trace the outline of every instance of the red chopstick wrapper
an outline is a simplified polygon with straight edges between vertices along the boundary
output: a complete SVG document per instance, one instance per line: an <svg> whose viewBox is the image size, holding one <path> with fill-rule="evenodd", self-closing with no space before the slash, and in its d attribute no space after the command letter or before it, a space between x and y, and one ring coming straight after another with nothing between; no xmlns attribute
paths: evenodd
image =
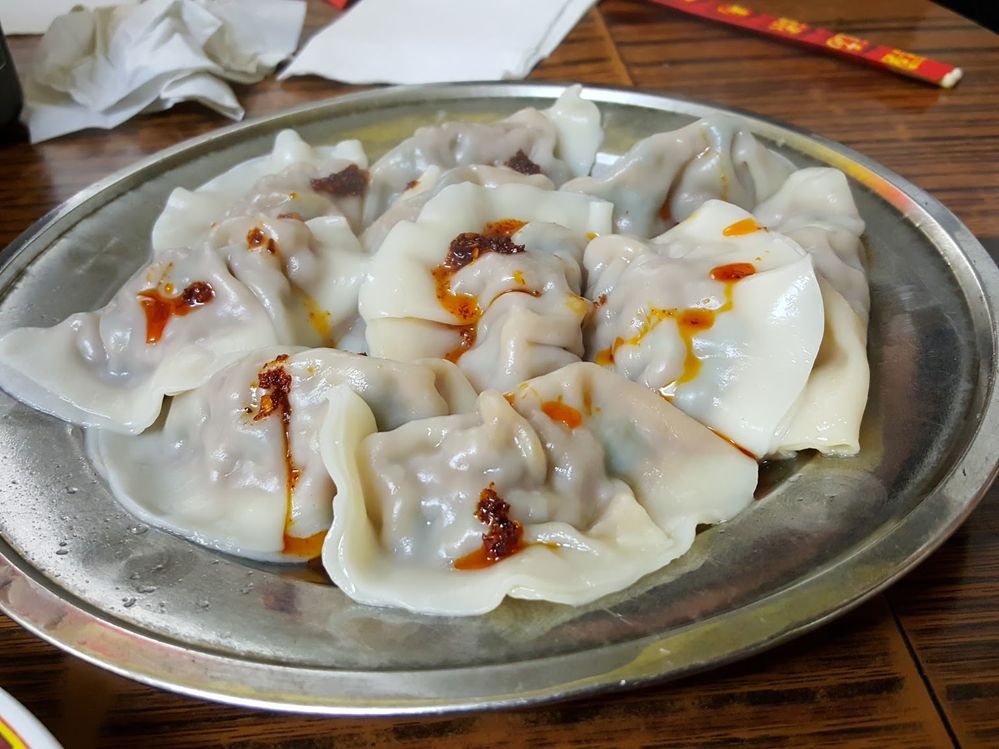
<svg viewBox="0 0 999 749"><path fill-rule="evenodd" d="M814 26L792 19L754 12L741 4L716 2L712 0L651 0L651 1L689 14L794 42L829 53L866 63L946 88L952 88L964 75L960 68L902 50L874 44L864 39Z"/></svg>

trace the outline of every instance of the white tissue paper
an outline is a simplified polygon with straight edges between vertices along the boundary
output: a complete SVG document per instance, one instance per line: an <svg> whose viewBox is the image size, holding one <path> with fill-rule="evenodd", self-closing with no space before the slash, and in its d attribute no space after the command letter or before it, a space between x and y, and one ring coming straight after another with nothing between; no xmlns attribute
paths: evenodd
<svg viewBox="0 0 999 749"><path fill-rule="evenodd" d="M56 17L69 12L78 6L93 8L100 6L130 4L135 4L138 0L0 0L0 21L2 21L3 31L6 36L26 34L44 34Z"/></svg>
<svg viewBox="0 0 999 749"><path fill-rule="evenodd" d="M420 83L517 79L524 78L539 61L550 54L596 0L377 0L361 0L355 6L311 39L278 78L310 74L354 84L379 83L415 84Z"/></svg>
<svg viewBox="0 0 999 749"><path fill-rule="evenodd" d="M245 113L225 79L247 84L259 81L296 49L306 10L304 0L148 0L138 5L81 9L56 18L41 42L36 61L23 81L25 103L22 118L29 128L32 143L89 127L111 128L139 113L164 110L183 100L195 100L233 119L241 119Z"/></svg>

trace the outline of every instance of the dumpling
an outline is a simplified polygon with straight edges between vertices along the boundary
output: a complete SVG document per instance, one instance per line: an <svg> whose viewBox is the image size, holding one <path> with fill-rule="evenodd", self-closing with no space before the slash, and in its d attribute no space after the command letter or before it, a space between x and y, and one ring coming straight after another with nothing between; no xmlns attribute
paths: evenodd
<svg viewBox="0 0 999 749"><path fill-rule="evenodd" d="M0 379L6 392L37 409L72 423L133 433L140 432L156 420L164 397L198 386L241 353L279 342L266 309L252 292L231 274L222 259L209 246L194 250L166 250L126 281L109 303L97 311L76 313L52 328L17 328L0 337Z"/></svg>
<svg viewBox="0 0 999 749"><path fill-rule="evenodd" d="M272 153L239 164L194 190L175 188L152 229L153 250L191 246L199 242L218 224L228 217L262 214L271 219L286 216L305 220L326 215L344 215L355 229L359 229L362 202L367 185L367 158L359 141L349 140L330 146L311 147L294 130L283 130L276 137Z"/></svg>
<svg viewBox="0 0 999 749"><path fill-rule="evenodd" d="M411 420L443 415L473 407L475 394L463 376L449 362L401 363L381 360L325 349L297 350L285 348L252 353L221 372L203 386L172 399L162 421L139 436L127 436L101 431L88 434L88 448L118 499L141 519L222 551L258 559L294 561L316 557L332 521L332 499L336 490L319 454L318 431L329 410L328 397L336 386L348 387L367 403L379 429L393 429Z"/></svg>
<svg viewBox="0 0 999 749"><path fill-rule="evenodd" d="M710 201L653 244L615 235L594 239L587 248L583 263L590 275L587 295L598 305L588 332L586 357L658 392L677 407L759 458L774 450L775 433L807 382L823 336L823 303L810 257L793 241L759 226L750 213L722 201Z"/></svg>
<svg viewBox="0 0 999 749"><path fill-rule="evenodd" d="M224 221L200 247L160 251L118 291L110 303L98 311L75 314L51 329L26 328L13 330L0 339L0 373L4 373L3 386L13 396L45 412L75 423L137 434L155 421L164 398L200 385L239 354L272 344L340 347L360 351L365 347L363 325L357 313L357 297L368 259L343 217L329 216L305 222L294 219L241 218Z"/></svg>
<svg viewBox="0 0 999 749"><path fill-rule="evenodd" d="M829 168L809 168L793 173L776 194L753 211L760 222L792 238L812 256L820 282L825 310L825 332L816 362L807 385L779 431L775 452L781 455L807 448L814 448L831 455L847 456L859 453L859 432L867 400L870 375L866 349L869 312L869 288L861 257L863 248L861 238L865 225L857 210L845 176L841 171Z"/></svg>
<svg viewBox="0 0 999 749"><path fill-rule="evenodd" d="M708 199L720 199L750 210L778 189L794 168L790 161L765 147L735 119L723 116L712 116L675 131L657 134L641 140L619 158L600 177L581 177L563 184L561 190L588 194L614 202L614 224L616 233L646 238L656 235L688 217Z"/></svg>
<svg viewBox="0 0 999 749"><path fill-rule="evenodd" d="M581 280L580 262L588 234L608 231L612 205L586 196L544 190L518 183L489 188L466 183L450 186L426 204L416 221L397 224L372 260L368 276L359 293L359 309L366 326L366 339L372 355L404 360L439 356L456 362L477 388L507 389L525 380L578 360L583 351L581 325L592 306L579 296Z"/></svg>
<svg viewBox="0 0 999 749"><path fill-rule="evenodd" d="M390 432L380 432L365 402L345 387L333 391L320 442L324 460L337 488L333 524L323 548L323 564L333 580L351 598L370 605L401 607L430 615L473 615L494 609L506 596L578 605L623 588L689 550L698 525L728 520L751 503L757 476L756 463L646 389L591 364L577 363L526 383L505 397L495 390L482 393L473 412L411 422Z"/></svg>
<svg viewBox="0 0 999 749"><path fill-rule="evenodd" d="M411 137L397 145L371 166L371 187L364 211L364 224L369 225L432 166L446 169L477 164L506 167L527 174L542 173L558 185L573 177L588 174L603 137L599 111L594 103L581 99L579 85L566 89L552 107L546 110L527 108L495 123L451 122L419 128Z"/></svg>
<svg viewBox="0 0 999 749"><path fill-rule="evenodd" d="M829 455L844 457L856 455L860 450L860 429L867 401L870 377L866 346L867 340L867 325L839 292L824 277L819 277L825 316L824 334L814 365L804 389L777 430L771 453L777 457L786 457L797 451L812 448Z"/></svg>
<svg viewBox="0 0 999 749"><path fill-rule="evenodd" d="M857 209L845 175L839 169L814 167L802 169L792 173L776 193L753 209L753 213L761 224L793 239L812 256L817 274L825 279L847 302L867 327L870 306L868 282L862 259L863 246L860 240L866 226Z"/></svg>
<svg viewBox="0 0 999 749"><path fill-rule="evenodd" d="M514 183L531 185L541 189L554 190L554 183L543 174L524 174L508 168L483 165L469 165L446 170L436 166L429 167L416 182L399 196L361 235L361 241L368 253L375 253L393 227L402 220L411 221L415 220L426 203L450 185L467 182L488 187Z"/></svg>
<svg viewBox="0 0 999 749"><path fill-rule="evenodd" d="M604 134L599 110L595 104L581 98L581 85L575 85L566 88L551 107L542 111L555 126L558 133L555 155L567 163L573 176L578 177L589 174L604 138Z"/></svg>
<svg viewBox="0 0 999 749"><path fill-rule="evenodd" d="M364 350L363 326L357 312L358 292L370 260L344 218L340 216L325 216L305 221L290 218L272 219L258 215L227 219L213 231L209 241L226 261L232 273L250 289L267 310L275 328L277 343L310 346L329 346L359 352Z"/></svg>

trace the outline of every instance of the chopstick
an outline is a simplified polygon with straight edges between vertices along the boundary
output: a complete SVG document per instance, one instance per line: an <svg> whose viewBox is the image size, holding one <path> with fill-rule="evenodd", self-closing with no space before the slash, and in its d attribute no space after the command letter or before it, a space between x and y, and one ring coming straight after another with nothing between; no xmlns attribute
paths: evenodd
<svg viewBox="0 0 999 749"><path fill-rule="evenodd" d="M960 68L906 51L872 43L862 38L817 27L792 19L756 12L740 4L707 0L650 0L652 2L703 18L730 25L765 35L795 42L816 50L837 55L945 88L952 88L964 75Z"/></svg>

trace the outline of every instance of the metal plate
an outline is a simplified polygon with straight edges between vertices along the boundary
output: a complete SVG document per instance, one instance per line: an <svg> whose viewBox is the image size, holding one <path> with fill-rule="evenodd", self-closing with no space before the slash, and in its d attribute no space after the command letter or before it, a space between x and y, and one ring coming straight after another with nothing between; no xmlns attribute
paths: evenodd
<svg viewBox="0 0 999 749"><path fill-rule="evenodd" d="M936 201L894 174L837 144L747 114L752 129L800 165L831 164L848 173L867 228L873 308L870 332L871 393L857 459L831 460L807 454L764 470L757 503L732 521L701 533L689 554L623 592L582 608L510 600L488 616L460 619L426 617L357 605L306 567L251 566L138 523L118 507L85 458L80 431L0 396L0 607L31 631L83 658L149 684L238 704L332 714L418 713L527 703L676 676L739 658L792 637L843 612L893 581L939 545L969 513L995 473L999 410L994 386L997 350L995 311L999 271L962 224ZM0 270L0 331L21 325L52 324L71 312L100 306L147 256L151 226L172 187L194 187L234 163L266 152L279 128L296 127L312 143L360 137L374 157L422 124L446 119L494 119L527 105L546 106L562 89L546 85L471 85L392 89L347 96L223 130L179 145L93 186L45 217L5 252ZM608 152L620 152L637 139L719 110L702 104L624 91L588 89L605 114Z"/></svg>

